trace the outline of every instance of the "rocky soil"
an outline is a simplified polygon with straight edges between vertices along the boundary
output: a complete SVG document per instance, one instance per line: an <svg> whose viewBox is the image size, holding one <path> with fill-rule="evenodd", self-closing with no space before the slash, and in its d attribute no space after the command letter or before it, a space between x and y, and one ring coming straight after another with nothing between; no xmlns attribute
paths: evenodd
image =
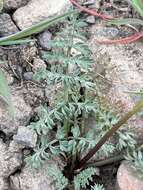
<svg viewBox="0 0 143 190"><path fill-rule="evenodd" d="M11 89L11 96L15 109L15 116L13 120L6 111L2 101L0 99L0 148L1 152L0 157L0 190L54 190L52 180L47 177L45 169L34 172L29 169L25 164L24 159L25 155L29 155L35 146L37 139L37 135L28 129L26 127L32 119L40 105L50 101L50 94L55 92L53 89L46 89L44 84L40 84L32 80L34 73L41 67L47 67L47 63L43 60L41 55L43 51L51 49L49 42L55 34L52 30L48 29L33 37L37 39L37 42L27 45L17 45L5 47L0 47L0 59L6 63L1 65L1 67L5 74L9 85ZM143 89L143 46L142 42L137 42L133 44L121 46L105 45L100 46L96 43L96 39L106 39L119 37L123 36L126 32L131 33L133 31L124 31L119 28L113 27L106 27L99 24L99 20L92 16L86 16L86 20L89 25L91 36L89 44L93 52L93 55L95 62L98 66L96 73L103 85L104 83L103 93L106 93L106 97L112 106L120 111L120 113L128 111L135 103L138 98L129 94L130 91L138 91ZM45 19L53 16L61 14L67 10L71 5L68 0L54 0L4 0L4 7L3 11L0 15L0 37L4 37L13 34ZM132 119L129 123L129 126L136 132L138 141L143 142L143 117L137 116ZM132 172L128 171L128 164L123 163L120 167L117 175L118 189L120 185L121 190L126 190L125 186L122 188L122 184L126 183L124 175L128 176L132 175ZM132 187L128 190L139 190L143 189L143 183L139 181L139 186L133 188L132 181L137 181L132 176L128 181ZM59 159L56 159L46 165L56 164L61 167ZM94 2L89 3L91 8L93 5L99 8L99 4ZM107 190L111 190L110 186Z"/></svg>
<svg viewBox="0 0 143 190"><path fill-rule="evenodd" d="M117 29L110 27L107 28L96 25L92 25L91 30L92 36L90 42L91 48L94 55L95 62L99 63L98 64L99 70L99 74L104 75L103 83L104 81L104 85L103 94L106 90L106 97L110 102L113 107L118 109L122 114L130 110L139 98L138 96L132 96L129 92L138 92L143 90L143 71L142 67L143 55L142 48L143 46L141 42L136 42L132 44L124 45L100 45L100 46L96 43L96 39L109 39L110 34L115 37L120 36L120 31L117 32ZM134 117L129 121L129 126L133 128L137 134L139 139L143 141L143 128L142 130L143 118L141 117Z"/></svg>

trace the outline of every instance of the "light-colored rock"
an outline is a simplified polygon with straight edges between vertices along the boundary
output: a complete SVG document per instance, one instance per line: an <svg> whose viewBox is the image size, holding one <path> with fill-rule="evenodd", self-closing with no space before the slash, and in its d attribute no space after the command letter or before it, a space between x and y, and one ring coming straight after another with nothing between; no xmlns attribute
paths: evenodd
<svg viewBox="0 0 143 190"><path fill-rule="evenodd" d="M6 183L6 180L2 177L0 177L0 190L9 190L9 186L7 181Z"/></svg>
<svg viewBox="0 0 143 190"><path fill-rule="evenodd" d="M86 18L86 22L90 24L94 24L96 21L94 16L89 16Z"/></svg>
<svg viewBox="0 0 143 190"><path fill-rule="evenodd" d="M119 32L120 31L116 28L112 27L106 27L102 25L98 24L100 25L94 25L91 32L92 32L92 35L93 33L95 39L99 40L103 40L112 39L118 36Z"/></svg>
<svg viewBox="0 0 143 190"><path fill-rule="evenodd" d="M30 0L4 0L4 9L9 10L16 9L22 6L26 5L26 3Z"/></svg>
<svg viewBox="0 0 143 190"><path fill-rule="evenodd" d="M12 190L19 190L20 188L20 182L18 177L16 176L18 175L13 175L15 176L11 175L10 178L10 186Z"/></svg>
<svg viewBox="0 0 143 190"><path fill-rule="evenodd" d="M47 30L38 35L38 38L40 46L45 50L51 50L51 45L48 43L51 41L52 37L52 33Z"/></svg>
<svg viewBox="0 0 143 190"><path fill-rule="evenodd" d="M12 20L9 14L3 13L4 14L0 14L0 37L4 37L12 34L18 32L18 29Z"/></svg>
<svg viewBox="0 0 143 190"><path fill-rule="evenodd" d="M120 166L117 173L117 190L143 190L143 181L140 175L142 174L139 173L134 169L132 164L126 161L124 161Z"/></svg>
<svg viewBox="0 0 143 190"><path fill-rule="evenodd" d="M20 152L16 152L16 150L12 151L11 151L7 145L5 145L1 140L0 143L0 148L1 152L0 157L0 178L5 178L9 177L9 175L13 174L17 169L21 167L22 161L22 154Z"/></svg>
<svg viewBox="0 0 143 190"><path fill-rule="evenodd" d="M23 75L24 79L27 80L32 80L33 78L34 73L32 72L25 72Z"/></svg>
<svg viewBox="0 0 143 190"><path fill-rule="evenodd" d="M10 176L10 184L12 189L15 190L20 190L18 189L25 190L55 190L54 186L53 179L48 176L48 172L47 169L50 165L51 168L53 163L54 167L56 164L59 168L60 167L56 161L57 160L53 160L46 164L39 170L31 170L30 168L24 167L21 173L20 174L16 174L12 176Z"/></svg>
<svg viewBox="0 0 143 190"><path fill-rule="evenodd" d="M9 179L8 181L9 175L13 175L12 174L17 171L16 170L21 168L22 162L22 155L21 151L23 147L16 144L12 141L9 146L8 146L1 141L0 142L0 148L1 152L0 157L0 190L11 190L9 186Z"/></svg>
<svg viewBox="0 0 143 190"><path fill-rule="evenodd" d="M19 175L17 174L13 176L10 176L10 185L13 190L19 190L21 188L23 190L54 190L54 187L51 185L52 181L53 180L51 180L47 177L45 173L47 172L44 172L43 174L43 169L41 172L37 172L31 171L27 168L24 168L24 171ZM42 189L43 187L41 186L45 186L47 188L43 189Z"/></svg>
<svg viewBox="0 0 143 190"><path fill-rule="evenodd" d="M83 4L88 6L89 5L93 5L95 2L95 0L87 0L89 1L85 1Z"/></svg>
<svg viewBox="0 0 143 190"><path fill-rule="evenodd" d="M69 0L49 0L31 0L27 5L16 10L17 11L13 14L13 18L17 24L19 28L23 30L23 29L27 28L40 21L45 19L46 18L56 15L63 14L65 11L71 4Z"/></svg>
<svg viewBox="0 0 143 190"><path fill-rule="evenodd" d="M0 130L7 134L7 135L14 134L19 126L26 126L28 123L32 115L32 108L27 104L25 102L23 94L23 90L17 89L15 88L17 87L13 87L11 90L11 100L13 104L14 108L14 118L6 111L5 106L4 107L1 101L0 104Z"/></svg>
<svg viewBox="0 0 143 190"><path fill-rule="evenodd" d="M10 143L8 149L9 147L9 152L14 153L20 153L25 147L22 145L18 144L14 141L12 140Z"/></svg>
<svg viewBox="0 0 143 190"><path fill-rule="evenodd" d="M13 138L15 142L24 146L34 148L36 145L37 140L37 136L36 132L35 132L32 130L26 127L20 126L18 129L17 135L14 135Z"/></svg>
<svg viewBox="0 0 143 190"><path fill-rule="evenodd" d="M41 68L45 68L45 70L47 66L46 65L44 61L43 60L39 58L35 58L33 61L33 71L35 72L39 70Z"/></svg>

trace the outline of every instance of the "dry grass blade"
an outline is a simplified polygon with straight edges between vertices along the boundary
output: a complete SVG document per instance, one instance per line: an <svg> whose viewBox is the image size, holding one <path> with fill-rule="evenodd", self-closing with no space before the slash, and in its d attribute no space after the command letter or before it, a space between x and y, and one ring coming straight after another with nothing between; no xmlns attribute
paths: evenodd
<svg viewBox="0 0 143 190"><path fill-rule="evenodd" d="M123 38L119 39L111 40L104 40L106 41L103 40L99 41L101 40L96 40L97 43L102 44L109 44L107 45L112 44L126 44L134 42L142 38L143 37L143 33L136 32L136 33L128 37Z"/></svg>
<svg viewBox="0 0 143 190"><path fill-rule="evenodd" d="M98 13L95 9L89 9L82 6L76 1L78 0L70 0L71 3L75 6L81 11L87 13L91 15L96 16L103 19L112 19L112 17L111 16Z"/></svg>

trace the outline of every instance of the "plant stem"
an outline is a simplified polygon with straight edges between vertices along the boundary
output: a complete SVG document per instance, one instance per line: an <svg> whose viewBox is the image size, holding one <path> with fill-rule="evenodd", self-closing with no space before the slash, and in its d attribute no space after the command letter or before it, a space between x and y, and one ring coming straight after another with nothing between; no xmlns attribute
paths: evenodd
<svg viewBox="0 0 143 190"><path fill-rule="evenodd" d="M89 163L88 166L91 166L100 167L114 163L119 162L123 160L124 160L124 155L120 155L116 156L113 157L109 158L108 158L104 160L97 161L92 163Z"/></svg>
<svg viewBox="0 0 143 190"><path fill-rule="evenodd" d="M67 57L70 58L71 54L71 52L73 44L73 39L75 27L74 25L76 24L74 23L71 33L72 34L70 38L69 36L69 43L70 45L66 51ZM68 103L70 98L69 95L69 90L67 85L65 82L64 87L64 94L65 104L67 104ZM69 128L69 123L67 119L65 119L64 122L64 127L66 131L67 135L68 138ZM69 63L67 63L65 70L65 74L69 75L68 74L68 71Z"/></svg>
<svg viewBox="0 0 143 190"><path fill-rule="evenodd" d="M116 124L110 129L109 130L99 141L95 146L95 147L91 149L87 155L76 164L74 170L76 170L82 168L87 162L88 161L92 158L95 153L96 155L96 153L106 142L122 125L126 123L129 119L143 108L143 100L142 100L138 102L137 103L133 108L132 110L127 113L121 118L117 124Z"/></svg>

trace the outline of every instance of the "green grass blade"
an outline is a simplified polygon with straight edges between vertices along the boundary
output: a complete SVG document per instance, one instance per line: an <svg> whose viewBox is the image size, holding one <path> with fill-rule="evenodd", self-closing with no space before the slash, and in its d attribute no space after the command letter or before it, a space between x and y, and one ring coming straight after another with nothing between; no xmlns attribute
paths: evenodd
<svg viewBox="0 0 143 190"><path fill-rule="evenodd" d="M7 105L8 103L8 102L10 95L9 90L6 79L2 71L0 69L0 95L3 100Z"/></svg>
<svg viewBox="0 0 143 190"><path fill-rule="evenodd" d="M24 44L32 42L35 42L37 40L28 39L24 39L26 40L8 40L4 42L1 42L0 45L7 46L7 45L11 45Z"/></svg>
<svg viewBox="0 0 143 190"><path fill-rule="evenodd" d="M140 92L136 91L125 91L125 93L128 93L132 95L143 95L143 91Z"/></svg>
<svg viewBox="0 0 143 190"><path fill-rule="evenodd" d="M5 106L8 110L11 116L14 116L14 110L11 100L10 90L8 86L7 81L2 71L0 69L0 101L3 102Z"/></svg>
<svg viewBox="0 0 143 190"><path fill-rule="evenodd" d="M143 21L140 19L132 19L128 18L130 19L126 18L124 19L115 19L107 21L107 24L111 25L109 24L120 25L130 24L133 25L139 25L143 26Z"/></svg>
<svg viewBox="0 0 143 190"><path fill-rule="evenodd" d="M0 0L0 13L2 11L3 7L3 0Z"/></svg>
<svg viewBox="0 0 143 190"><path fill-rule="evenodd" d="M0 38L0 45L2 45L7 42L9 41L9 43L12 39L12 41L27 37L33 34L41 32L47 28L48 27L54 24L55 24L63 19L64 19L70 15L73 14L77 13L77 11L71 11L69 12L64 14L53 18L51 19L47 19L33 26L22 31L18 32L15 34L8 36L9 37Z"/></svg>
<svg viewBox="0 0 143 190"><path fill-rule="evenodd" d="M140 15L143 16L143 1L141 0L132 0L132 4L133 6Z"/></svg>

